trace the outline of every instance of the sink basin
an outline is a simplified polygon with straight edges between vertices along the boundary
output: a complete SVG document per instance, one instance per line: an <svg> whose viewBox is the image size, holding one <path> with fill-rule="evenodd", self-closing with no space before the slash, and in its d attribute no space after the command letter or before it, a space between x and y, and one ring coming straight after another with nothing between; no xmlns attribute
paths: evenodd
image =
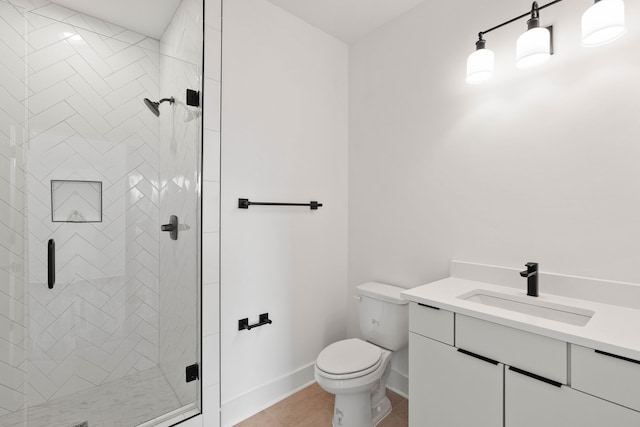
<svg viewBox="0 0 640 427"><path fill-rule="evenodd" d="M585 326L593 316L595 312L588 310L539 300L535 297L522 296L512 295L480 289L477 289L464 294L457 297L460 299L498 308L551 320L578 326Z"/></svg>

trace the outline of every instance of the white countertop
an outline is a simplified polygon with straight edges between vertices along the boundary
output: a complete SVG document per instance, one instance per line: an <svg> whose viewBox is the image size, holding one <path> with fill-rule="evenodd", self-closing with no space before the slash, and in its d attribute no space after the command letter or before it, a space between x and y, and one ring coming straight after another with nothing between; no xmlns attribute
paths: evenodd
<svg viewBox="0 0 640 427"><path fill-rule="evenodd" d="M542 293L537 297L537 301L543 301L575 307L596 312L585 326L577 326L482 304L458 298L458 296L478 289L516 296L526 296L526 289L518 289L451 277L402 292L402 296L410 301L432 306L495 323L583 346L638 360L640 360L640 310L583 300Z"/></svg>

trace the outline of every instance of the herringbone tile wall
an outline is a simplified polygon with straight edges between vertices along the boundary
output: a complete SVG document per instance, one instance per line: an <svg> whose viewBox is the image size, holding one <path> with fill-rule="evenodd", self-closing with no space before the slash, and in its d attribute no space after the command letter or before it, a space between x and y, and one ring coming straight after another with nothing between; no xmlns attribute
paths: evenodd
<svg viewBox="0 0 640 427"><path fill-rule="evenodd" d="M0 106L0 416L22 408L26 405L26 376L27 324L25 303L26 247L24 243L26 234L25 207L25 153L24 148L27 137L25 127L27 116L24 107L24 101L28 94L25 82L25 62L26 48L23 41L26 31L26 24L23 11L5 2L0 1L0 97L1 101Z"/></svg>
<svg viewBox="0 0 640 427"><path fill-rule="evenodd" d="M28 376L28 404L32 406L127 376L153 367L158 363L159 255L159 128L157 119L144 108L142 97L157 99L159 80L159 43L142 35L48 2L26 13L28 28L26 40L29 51L27 58L29 87L34 93L27 99L30 138L28 151L29 301L30 332ZM86 180L102 182L102 223L52 223L50 180ZM46 258L45 243L50 237L56 240L57 283L52 291L45 286Z"/></svg>
<svg viewBox="0 0 640 427"><path fill-rule="evenodd" d="M0 0L0 44L3 105L0 109L1 161L9 163L0 176L2 199L2 256L3 292L9 296L9 306L0 308L0 341L4 346L0 352L0 414L14 411L26 405L33 406L158 365L159 254L159 123L143 106L142 97L157 98L159 82L159 42L114 25L41 0L12 0L12 4ZM102 182L103 223L52 223L51 218L51 180L89 180ZM57 282L53 291L46 288L46 241L56 239ZM25 260L24 240L28 241L27 299L20 270ZM21 127L29 130L24 152L20 143Z"/></svg>
<svg viewBox="0 0 640 427"><path fill-rule="evenodd" d="M200 240L200 228L198 222L199 203L197 195L200 176L195 166L201 163L201 140L202 119L199 108L184 105L186 88L201 91L202 79L202 46L203 10L201 0L183 0L160 42L161 48L160 87L162 96L175 96L177 100L173 115L161 115L161 218L177 215L183 225L179 240L160 239L160 259L172 261L162 263L160 269L160 347L159 359L160 367L182 405L195 402L199 388L197 382L185 383L185 367L197 362L200 332L198 318L199 285L198 274L200 268L197 253Z"/></svg>

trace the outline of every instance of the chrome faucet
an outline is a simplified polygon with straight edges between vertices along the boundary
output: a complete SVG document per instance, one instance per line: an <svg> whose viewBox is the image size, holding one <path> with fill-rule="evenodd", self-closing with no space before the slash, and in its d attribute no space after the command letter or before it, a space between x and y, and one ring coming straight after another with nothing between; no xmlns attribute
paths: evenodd
<svg viewBox="0 0 640 427"><path fill-rule="evenodd" d="M527 270L520 272L520 275L527 278L527 295L529 296L538 297L538 263L529 262L526 264Z"/></svg>

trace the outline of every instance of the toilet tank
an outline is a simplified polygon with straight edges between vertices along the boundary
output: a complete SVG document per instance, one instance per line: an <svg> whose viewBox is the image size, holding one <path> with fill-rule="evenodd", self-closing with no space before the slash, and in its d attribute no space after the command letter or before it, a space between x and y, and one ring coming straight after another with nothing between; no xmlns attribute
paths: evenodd
<svg viewBox="0 0 640 427"><path fill-rule="evenodd" d="M368 282L357 286L358 295L360 299L358 306L360 323L360 328L365 340L389 350L396 351L408 346L408 301L401 298L400 293L406 289L385 284L373 282Z"/></svg>

